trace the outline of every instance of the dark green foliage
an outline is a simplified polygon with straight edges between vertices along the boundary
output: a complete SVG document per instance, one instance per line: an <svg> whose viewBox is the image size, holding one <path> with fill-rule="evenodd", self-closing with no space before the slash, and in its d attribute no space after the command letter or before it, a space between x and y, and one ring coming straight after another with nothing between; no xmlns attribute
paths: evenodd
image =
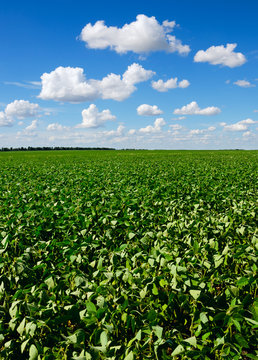
<svg viewBox="0 0 258 360"><path fill-rule="evenodd" d="M62 359L136 359L256 359L258 314L257 289L257 258L258 242L256 226L257 186L257 151L73 151L0 153L0 359L39 359L43 360Z"/></svg>

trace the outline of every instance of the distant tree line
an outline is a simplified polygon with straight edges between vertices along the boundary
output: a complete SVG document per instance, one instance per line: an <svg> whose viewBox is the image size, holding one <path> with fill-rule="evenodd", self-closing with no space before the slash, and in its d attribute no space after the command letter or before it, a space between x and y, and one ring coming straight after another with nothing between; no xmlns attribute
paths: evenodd
<svg viewBox="0 0 258 360"><path fill-rule="evenodd" d="M30 147L20 147L16 148L10 147L11 148L4 147L0 148L0 151L4 152L15 151L40 151L59 150L115 150L115 148L99 147L57 147L34 147L28 146Z"/></svg>

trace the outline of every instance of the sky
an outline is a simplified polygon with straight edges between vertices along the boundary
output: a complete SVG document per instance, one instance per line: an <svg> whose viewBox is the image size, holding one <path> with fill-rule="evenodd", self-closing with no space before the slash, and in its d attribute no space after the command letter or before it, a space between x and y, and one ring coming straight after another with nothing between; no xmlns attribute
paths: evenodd
<svg viewBox="0 0 258 360"><path fill-rule="evenodd" d="M148 149L258 149L258 30L257 25L258 1L252 0L194 0L146 0L125 2L119 1L56 0L18 1L1 1L0 11L0 147L57 146L102 147Z"/></svg>

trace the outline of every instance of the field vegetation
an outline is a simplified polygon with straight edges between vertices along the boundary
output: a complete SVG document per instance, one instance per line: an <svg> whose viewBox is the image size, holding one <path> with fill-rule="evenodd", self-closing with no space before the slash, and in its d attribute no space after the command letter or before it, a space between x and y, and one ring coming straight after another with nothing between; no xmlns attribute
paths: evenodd
<svg viewBox="0 0 258 360"><path fill-rule="evenodd" d="M256 227L257 192L257 151L58 151L30 152L0 152L0 359L34 360L71 359L77 360L114 359L134 360L139 359L257 359L257 334L258 316L257 285L257 261L258 239Z"/></svg>

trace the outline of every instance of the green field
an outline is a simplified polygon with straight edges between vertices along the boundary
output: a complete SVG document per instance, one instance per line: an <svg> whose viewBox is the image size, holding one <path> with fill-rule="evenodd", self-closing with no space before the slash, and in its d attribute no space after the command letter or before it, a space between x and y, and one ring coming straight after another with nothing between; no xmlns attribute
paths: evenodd
<svg viewBox="0 0 258 360"><path fill-rule="evenodd" d="M8 360L95 359L257 359L258 302L256 297L257 285L257 259L258 241L256 226L258 151L43 151L39 152L0 152L0 359Z"/></svg>

